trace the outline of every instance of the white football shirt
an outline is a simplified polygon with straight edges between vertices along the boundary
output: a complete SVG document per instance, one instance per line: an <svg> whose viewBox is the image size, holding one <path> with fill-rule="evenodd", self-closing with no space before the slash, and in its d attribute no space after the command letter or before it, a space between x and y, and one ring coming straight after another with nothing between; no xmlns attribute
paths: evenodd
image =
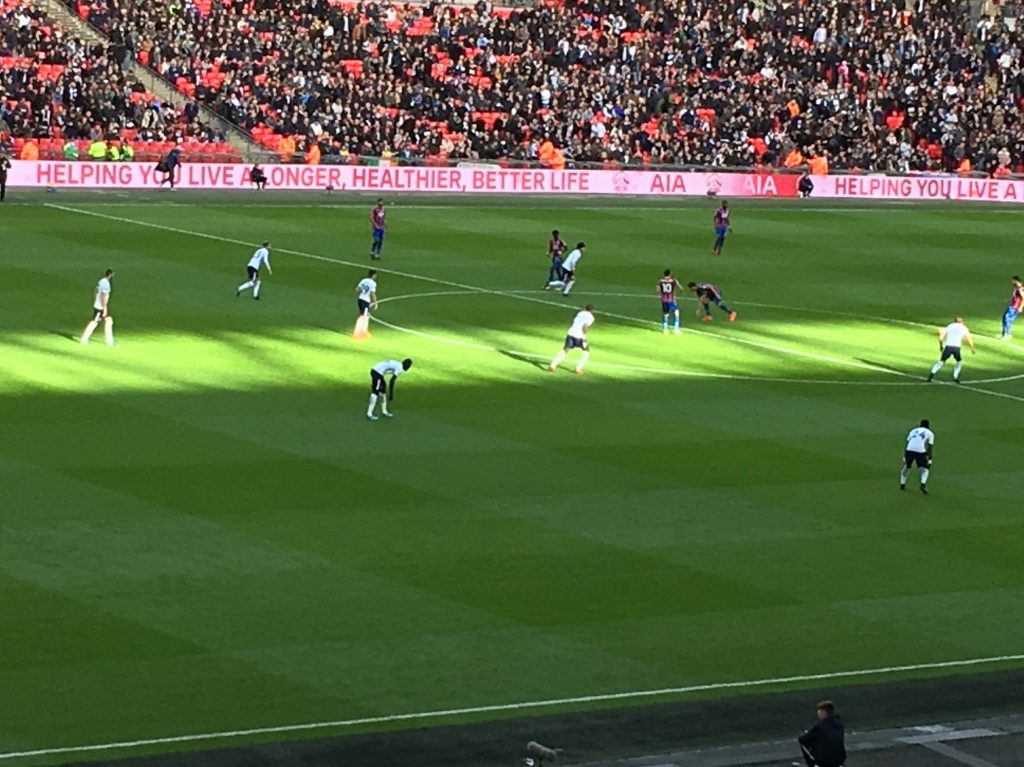
<svg viewBox="0 0 1024 767"><path fill-rule="evenodd" d="M374 365L372 369L376 372L382 375L391 374L396 377L405 372L400 361L394 360L385 360Z"/></svg>
<svg viewBox="0 0 1024 767"><path fill-rule="evenodd" d="M568 331L568 335L574 338L581 339L585 339L587 328L592 325L595 321L594 315L590 311L582 310L576 314L572 324Z"/></svg>
<svg viewBox="0 0 1024 767"><path fill-rule="evenodd" d="M906 450L910 452L925 453L927 446L934 444L934 433L928 428L919 426L913 429L908 433Z"/></svg>
<svg viewBox="0 0 1024 767"><path fill-rule="evenodd" d="M99 310L104 309L102 297L105 293L108 297L111 292L112 288L110 280L103 276L98 282L95 295L94 306L95 309Z"/></svg>
<svg viewBox="0 0 1024 767"><path fill-rule="evenodd" d="M359 299L365 301L370 301L372 295L376 293L377 287L376 281L371 278L364 278L357 284L358 296Z"/></svg>
<svg viewBox="0 0 1024 767"><path fill-rule="evenodd" d="M944 330L945 337L944 344L950 347L960 347L965 337L969 335L969 330L966 325L962 323L955 322L948 325Z"/></svg>
<svg viewBox="0 0 1024 767"><path fill-rule="evenodd" d="M265 264L269 270L270 269L269 256L269 249L262 247L257 249L250 260L248 266L258 270Z"/></svg>
<svg viewBox="0 0 1024 767"><path fill-rule="evenodd" d="M574 271L577 263L581 259L583 254L580 249L576 248L571 251L563 261L562 268L568 271Z"/></svg>

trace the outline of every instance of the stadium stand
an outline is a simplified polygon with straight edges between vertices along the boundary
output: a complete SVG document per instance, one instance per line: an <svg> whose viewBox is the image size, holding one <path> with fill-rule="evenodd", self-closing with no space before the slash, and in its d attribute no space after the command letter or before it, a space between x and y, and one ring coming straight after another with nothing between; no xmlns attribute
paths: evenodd
<svg viewBox="0 0 1024 767"><path fill-rule="evenodd" d="M459 159L537 161L554 168L570 163L808 167L814 173L842 170L976 172L999 176L1024 171L1024 78L1021 28L998 17L971 22L967 4L945 0L816 0L770 5L744 0L552 0L535 8L500 8L489 5L356 3L346 0L182 0L69 0L78 14L110 37L115 55L132 56L249 133L285 161L351 161L363 155L413 161Z"/></svg>
<svg viewBox="0 0 1024 767"><path fill-rule="evenodd" d="M137 82L126 76L109 46L94 45L70 35L42 11L20 0L0 0L0 132L11 134L10 145L15 157L53 159L67 156L85 158L96 142L103 142L103 159L152 159L179 143L186 151L218 159L238 158L238 154L196 119L197 110L162 103Z"/></svg>

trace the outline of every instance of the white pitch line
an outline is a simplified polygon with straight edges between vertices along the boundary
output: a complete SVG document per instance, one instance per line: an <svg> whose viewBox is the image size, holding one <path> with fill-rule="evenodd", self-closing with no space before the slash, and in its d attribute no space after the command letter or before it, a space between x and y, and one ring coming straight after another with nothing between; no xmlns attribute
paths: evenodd
<svg viewBox="0 0 1024 767"><path fill-rule="evenodd" d="M769 351L797 356L837 365L880 372L910 378L917 378L910 374L871 364L827 356L752 340L724 335L694 328L687 328L685 332L703 335ZM175 227L50 203L45 206L59 210L191 236L240 245L252 245L245 241L202 232L196 232ZM444 285L478 293L500 296L567 309L564 303L437 278L375 266L378 272ZM360 269L367 268L365 263L358 263L290 249L275 248L279 252ZM659 324L650 320L609 312L599 312L604 316L653 327Z"/></svg>
<svg viewBox="0 0 1024 767"><path fill-rule="evenodd" d="M694 328L687 328L685 332L698 334L769 351L803 357L837 365L880 372L916 380L916 375L880 366L816 354L737 337L720 334ZM82 215L216 241L247 246L251 246L251 242L208 233L195 231L51 203L46 203L45 207ZM565 308L563 303L502 291L492 290L478 286L376 266L378 272L484 294L494 295ZM359 269L367 268L365 263L359 263L286 248L276 248L279 252L328 263L333 263ZM657 322L608 312L601 312L602 315L647 326L657 326ZM963 387L970 391L1024 402L1024 398L974 387Z"/></svg>
<svg viewBox="0 0 1024 767"><path fill-rule="evenodd" d="M110 751L147 746L220 740L251 736L346 728L368 725L454 717L484 713L522 710L623 700L630 700L722 690L755 688L808 682L967 667L1024 661L1024 653L997 656L890 666L866 669L804 674L742 681L711 683L635 691L576 696L563 698L448 709L255 728L152 738L88 745L48 748L0 753L0 760L62 754Z"/></svg>

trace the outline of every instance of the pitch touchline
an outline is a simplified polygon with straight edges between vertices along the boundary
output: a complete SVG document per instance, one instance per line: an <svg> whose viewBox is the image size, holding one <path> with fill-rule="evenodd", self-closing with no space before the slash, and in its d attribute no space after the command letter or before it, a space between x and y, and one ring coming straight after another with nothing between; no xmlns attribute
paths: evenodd
<svg viewBox="0 0 1024 767"><path fill-rule="evenodd" d="M60 754L112 751L136 747L230 739L250 736L345 728L367 725L454 717L484 713L556 707L566 705L660 697L718 690L754 688L814 681L888 675L897 673L967 667L1024 661L1024 653L997 656L892 666L875 668L795 675L742 681L711 683L626 692L597 694L562 698L376 716L173 736L77 746L59 747L0 753L0 760Z"/></svg>
<svg viewBox="0 0 1024 767"><path fill-rule="evenodd" d="M689 327L686 332L695 333L771 351L809 358L849 367L867 369L916 380L917 376L887 368L848 360L839 359L737 337L719 334ZM66 206L48 202L45 207L93 217L222 242L246 246L252 245L247 241L201 232ZM484 294L503 296L546 305L565 307L563 303L484 288L458 282L377 266L375 270L379 272ZM362 269L366 269L366 264L349 261L291 249L276 248L280 252L319 261ZM965 387L968 391L1024 402L1024 397L973 387ZM602 311L602 315L648 326L657 326L657 322Z"/></svg>

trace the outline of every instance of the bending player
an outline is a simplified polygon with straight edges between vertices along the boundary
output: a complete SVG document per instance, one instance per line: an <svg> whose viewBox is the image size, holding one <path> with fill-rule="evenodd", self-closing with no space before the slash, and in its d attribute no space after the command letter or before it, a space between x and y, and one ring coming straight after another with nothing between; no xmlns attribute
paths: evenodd
<svg viewBox="0 0 1024 767"><path fill-rule="evenodd" d="M727 314L729 322L736 321L737 313L729 308L723 300L721 291L716 285L709 283L700 283L690 282L687 287L696 295L699 305L697 311L698 317L703 310L702 322L713 322L710 307L712 303Z"/></svg>
<svg viewBox="0 0 1024 767"><path fill-rule="evenodd" d="M398 376L412 368L413 360L408 358L400 362L393 360L386 360L378 363L371 368L371 391L366 416L368 420L375 421L380 419L374 414L376 403L380 400L382 416L391 418L393 414L387 408L389 395L393 401L395 385ZM389 374L391 378L389 383L387 378Z"/></svg>

